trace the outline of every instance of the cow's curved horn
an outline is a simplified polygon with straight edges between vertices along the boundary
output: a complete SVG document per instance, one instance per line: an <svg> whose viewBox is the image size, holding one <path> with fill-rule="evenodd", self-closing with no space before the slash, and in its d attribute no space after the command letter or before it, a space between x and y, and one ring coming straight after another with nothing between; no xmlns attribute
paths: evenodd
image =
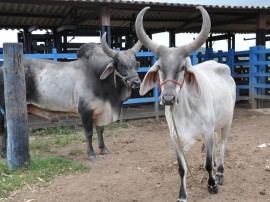
<svg viewBox="0 0 270 202"><path fill-rule="evenodd" d="M210 32L211 27L211 23L210 18L206 10L201 6L197 6L196 8L200 10L201 14L202 14L203 22L201 30L199 34L196 38L195 40L188 44L184 45L184 49L186 49L188 55L189 55L194 51L200 48L206 41ZM182 50L183 46L177 49L180 50L178 51Z"/></svg>
<svg viewBox="0 0 270 202"><path fill-rule="evenodd" d="M138 40L137 42L131 49L135 55L138 51L140 51L141 47L142 47L142 43Z"/></svg>
<svg viewBox="0 0 270 202"><path fill-rule="evenodd" d="M106 32L105 32L102 37L101 41L101 45L104 52L109 56L113 58L115 58L117 54L117 51L110 48L107 43L106 40Z"/></svg>
<svg viewBox="0 0 270 202"><path fill-rule="evenodd" d="M152 41L147 35L144 30L143 25L143 17L145 13L151 7L146 7L142 10L141 10L136 19L135 27L137 36L138 38L144 46L150 50L155 53L157 53L157 50L160 45Z"/></svg>

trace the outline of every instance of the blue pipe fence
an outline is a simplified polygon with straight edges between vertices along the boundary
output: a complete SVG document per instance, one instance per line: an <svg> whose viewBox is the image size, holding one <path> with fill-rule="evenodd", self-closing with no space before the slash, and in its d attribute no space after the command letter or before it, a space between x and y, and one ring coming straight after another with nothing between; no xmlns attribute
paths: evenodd
<svg viewBox="0 0 270 202"><path fill-rule="evenodd" d="M252 108L257 108L261 107L264 100L270 100L270 49L266 49L265 46L255 46L245 51L237 51L237 52L232 49L230 49L226 52L221 51L215 52L210 48L206 49L205 53L197 52L199 53L193 52L191 55L191 60L193 65L209 60L215 60L221 63L224 63L230 66L232 75L236 81L237 87L237 101L246 100L250 102ZM152 93L147 97L132 98L123 103L126 105L133 104L150 103L154 103L154 109L157 115L158 110L159 94L158 87L155 87ZM24 54L24 57L39 58L48 59L52 59L56 61L60 59L76 59L77 57L75 53L57 53L56 49L52 49L52 53L44 54ZM138 52L136 55L137 58L147 57L151 59L151 64L155 63L157 59L152 52ZM151 68L147 66L142 66L138 72L145 73ZM3 55L0 51L0 64L3 60Z"/></svg>
<svg viewBox="0 0 270 202"><path fill-rule="evenodd" d="M198 53L196 57L198 63L208 60L215 60L221 63L225 63L230 67L232 75L236 82L237 88L236 90L237 94L237 101L248 100L252 108L259 108L264 107L264 102L270 99L270 49L266 49L265 46L253 46L255 47L250 47L250 49L246 51L234 51L233 49L229 49L228 52L219 51L214 53L212 49L207 49L205 53L206 54Z"/></svg>

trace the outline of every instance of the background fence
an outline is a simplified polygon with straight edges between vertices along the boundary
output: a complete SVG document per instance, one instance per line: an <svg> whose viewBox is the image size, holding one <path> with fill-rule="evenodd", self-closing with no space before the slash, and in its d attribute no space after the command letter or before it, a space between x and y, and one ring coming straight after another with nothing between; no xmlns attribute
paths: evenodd
<svg viewBox="0 0 270 202"><path fill-rule="evenodd" d="M265 46L256 46L249 49L250 50L236 52L232 49L230 49L226 52L221 51L215 52L210 48L206 49L204 54L200 52L198 53L194 52L191 56L192 64L197 64L209 60L215 60L218 62L226 64L230 66L232 75L236 81L237 87L237 101L246 100L250 102L252 108L257 108L264 107L266 102L270 100L270 49L266 49ZM125 105L147 103L154 103L154 109L156 113L158 110L158 104L159 96L158 89L156 86L153 91L148 94L148 96L144 97L137 96L131 98L124 103ZM52 59L56 61L64 59L75 59L77 58L76 54L58 53L53 48L52 53L46 54L24 54L25 57L37 58ZM150 64L154 64L157 59L152 52L139 52L135 55L138 59L147 57ZM150 69L150 65L141 67L138 72L144 74ZM2 49L0 49L0 64L3 60L3 54L1 53Z"/></svg>

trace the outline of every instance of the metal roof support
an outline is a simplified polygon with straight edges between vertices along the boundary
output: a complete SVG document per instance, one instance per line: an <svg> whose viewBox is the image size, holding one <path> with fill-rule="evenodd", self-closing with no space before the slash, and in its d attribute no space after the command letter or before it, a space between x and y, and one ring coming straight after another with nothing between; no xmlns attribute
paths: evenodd
<svg viewBox="0 0 270 202"><path fill-rule="evenodd" d="M107 42L110 47L111 47L111 33L110 20L110 16L109 7L105 6L102 6L100 11L101 27L101 38L102 36L106 31L107 33Z"/></svg>
<svg viewBox="0 0 270 202"><path fill-rule="evenodd" d="M266 28L266 13L262 12L260 12L257 19L257 23L256 36L256 46L263 45L265 46L265 42Z"/></svg>

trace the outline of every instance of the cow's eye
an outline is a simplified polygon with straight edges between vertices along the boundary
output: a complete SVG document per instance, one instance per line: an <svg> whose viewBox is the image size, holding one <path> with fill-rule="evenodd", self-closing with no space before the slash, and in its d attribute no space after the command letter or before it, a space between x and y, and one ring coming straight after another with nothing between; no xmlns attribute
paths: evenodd
<svg viewBox="0 0 270 202"><path fill-rule="evenodd" d="M185 67L186 66L183 66L181 67L179 72L180 72L184 71Z"/></svg>

